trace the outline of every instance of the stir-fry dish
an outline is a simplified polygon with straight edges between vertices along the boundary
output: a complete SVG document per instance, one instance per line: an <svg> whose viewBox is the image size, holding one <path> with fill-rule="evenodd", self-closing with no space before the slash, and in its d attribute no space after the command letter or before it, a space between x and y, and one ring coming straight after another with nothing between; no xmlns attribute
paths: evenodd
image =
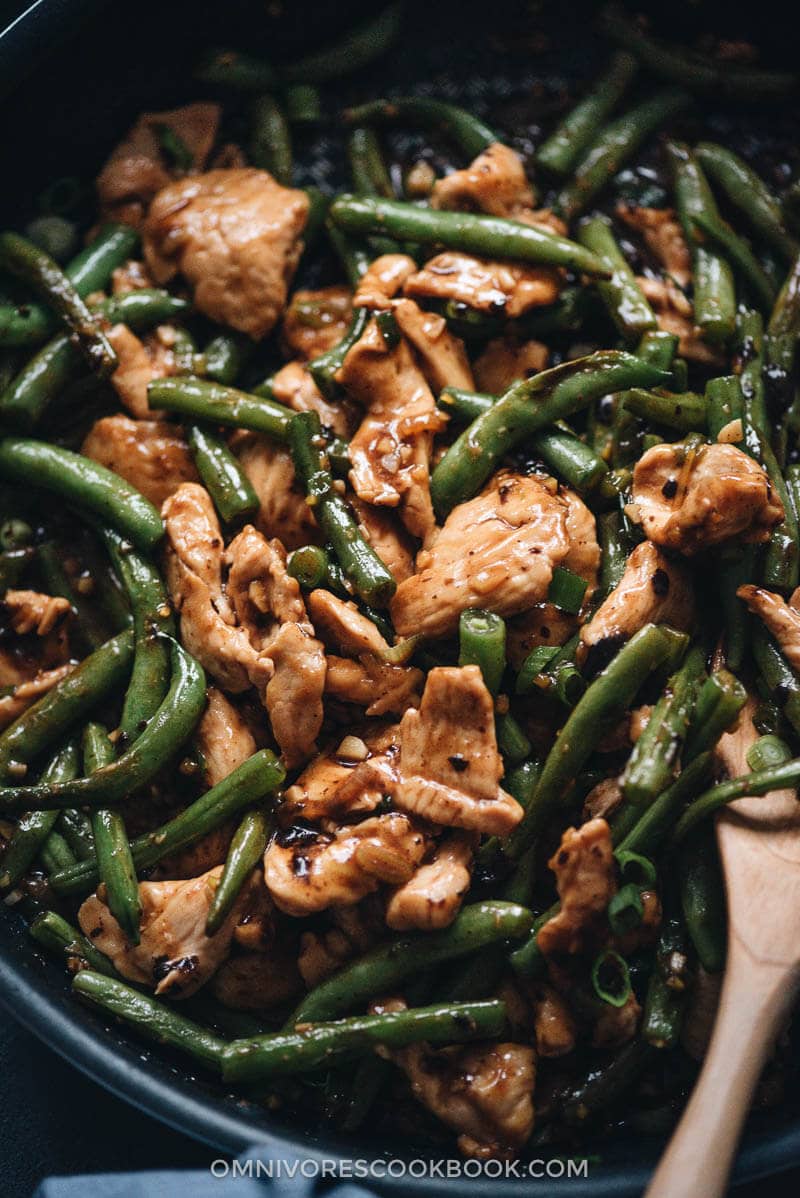
<svg viewBox="0 0 800 1198"><path fill-rule="evenodd" d="M725 957L725 901L711 817L723 804L800 784L800 386L800 189L796 161L762 174L734 138L710 140L703 105L787 104L798 80L762 67L750 45L721 42L690 50L660 44L629 13L604 9L607 68L561 102L529 155L473 113L430 93L375 98L332 112L325 83L384 54L398 34L401 12L392 6L324 51L286 65L223 49L197 65L196 103L141 115L101 163L86 221L69 217L76 185L61 179L0 243L1 492L0 889L31 916L31 936L72 973L74 996L163 1044L225 1089L288 1118L323 1116L348 1132L389 1126L485 1157L586 1142L586 1133L623 1121L662 1131L676 1117L709 1040ZM353 182L347 195L294 187L291 139L323 121L336 133ZM448 147L454 166L437 171L435 155L398 159L394 139L405 128ZM633 195L625 181L645 154L651 193ZM761 1082L763 1101L780 1098L779 1060Z"/></svg>

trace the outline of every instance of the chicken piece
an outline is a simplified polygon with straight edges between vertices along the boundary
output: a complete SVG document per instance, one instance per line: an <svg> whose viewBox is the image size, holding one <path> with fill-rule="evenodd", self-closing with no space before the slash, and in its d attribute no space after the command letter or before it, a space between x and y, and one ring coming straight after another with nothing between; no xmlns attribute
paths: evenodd
<svg viewBox="0 0 800 1198"><path fill-rule="evenodd" d="M554 303L560 292L560 276L556 268L480 258L457 251L443 251L428 261L418 272L407 279L404 288L405 295L415 299L438 299L464 304L475 310L511 319L519 317L534 308Z"/></svg>
<svg viewBox="0 0 800 1198"><path fill-rule="evenodd" d="M606 1003L603 1004L592 1033L592 1047L611 1049L618 1048L635 1038L638 1030L642 1009L634 993L631 992L623 1006L619 1007Z"/></svg>
<svg viewBox="0 0 800 1198"><path fill-rule="evenodd" d="M689 555L712 546L738 539L744 543L762 543L768 540L771 529L784 518L783 507L762 467L743 451L730 444L709 444L687 452L682 443L655 445L639 459L634 470L633 497L646 536L658 545Z"/></svg>
<svg viewBox="0 0 800 1198"><path fill-rule="evenodd" d="M410 879L424 855L427 845L426 837L404 814L392 814L369 817L356 825L343 827L332 833L310 833L308 838L275 837L268 847L264 857L265 882L276 906L288 915L302 917L334 906L351 905L376 890L381 883L397 886Z"/></svg>
<svg viewBox="0 0 800 1198"><path fill-rule="evenodd" d="M522 159L511 147L495 141L479 154L468 167L451 173L435 183L430 201L432 208L482 212L504 217L519 219L521 213L529 213L534 207L534 194L527 180Z"/></svg>
<svg viewBox="0 0 800 1198"><path fill-rule="evenodd" d="M34 635L40 637L46 637L71 616L71 606L67 599L30 590L20 590L8 589L0 603L4 616L13 632L19 636Z"/></svg>
<svg viewBox="0 0 800 1198"><path fill-rule="evenodd" d="M129 259L121 266L116 268L112 273L112 280L111 293L115 296L127 294L135 291L152 288L154 284L146 269L145 265L142 261L135 259Z"/></svg>
<svg viewBox="0 0 800 1198"><path fill-rule="evenodd" d="M656 278L646 275L637 277L637 283L656 314L659 330L678 336L678 352L680 356L708 367L722 368L726 360L724 354L717 348L704 341L700 332L694 323L694 314L691 302L681 289L670 277Z"/></svg>
<svg viewBox="0 0 800 1198"><path fill-rule="evenodd" d="M302 251L301 239L310 204L306 192L283 187L264 171L247 168L213 171L189 177L164 187L153 201L142 231L145 260L155 280L162 285L181 273L193 289L194 304L205 315L259 340L273 329L286 305L288 287Z"/></svg>
<svg viewBox="0 0 800 1198"><path fill-rule="evenodd" d="M362 956L379 941L385 938L386 929L382 899L377 896L369 896L362 902L352 906L331 909L330 916L334 926L319 932L306 932L301 935L301 950L298 958L297 965L307 988L311 989L340 968L343 964L357 955Z"/></svg>
<svg viewBox="0 0 800 1198"><path fill-rule="evenodd" d="M531 988L534 1013L534 1032L536 1051L539 1057L548 1058L556 1058L567 1054L574 1049L577 1037L577 1029L575 1021L564 998L549 983L534 983Z"/></svg>
<svg viewBox="0 0 800 1198"><path fill-rule="evenodd" d="M148 404L147 387L154 379L166 377L173 372L174 360L171 355L157 352L157 345L144 343L125 324L116 324L109 329L106 335L118 358L118 364L110 379L124 407L139 421L145 420L153 414Z"/></svg>
<svg viewBox="0 0 800 1198"><path fill-rule="evenodd" d="M303 489L297 481L290 452L261 435L249 433L236 433L232 439L232 447L259 500L259 510L256 520L257 529L266 537L278 537L289 551L310 543L319 543L321 535Z"/></svg>
<svg viewBox="0 0 800 1198"><path fill-rule="evenodd" d="M584 602L588 602L596 588L598 572L602 554L597 540L595 516L576 493L567 488L560 488L559 495L567 503L566 526L569 543L569 549L561 565L584 580L587 584Z"/></svg>
<svg viewBox="0 0 800 1198"><path fill-rule="evenodd" d="M182 880L194 878L224 864L237 826L236 819L231 819L207 833L195 842L164 857L155 867L150 875L149 880Z"/></svg>
<svg viewBox="0 0 800 1198"><path fill-rule="evenodd" d="M404 338L391 350L375 322L371 321L362 337L348 352L336 377L354 399L363 405L367 413L350 444L351 471L349 476L352 487L362 501L380 506L399 507L401 518L409 532L425 541L433 531L435 523L430 494L429 466L434 434L446 426L447 419L436 407L433 396L412 355L411 349Z"/></svg>
<svg viewBox="0 0 800 1198"><path fill-rule="evenodd" d="M407 711L400 724L400 781L395 794L395 805L433 823L464 828L498 836L506 836L522 818L523 808L499 786L504 766L497 747L494 719L494 705L478 666L438 667L429 671L420 708Z"/></svg>
<svg viewBox="0 0 800 1198"><path fill-rule="evenodd" d="M509 337L500 337L489 341L481 354L474 363L475 382L479 390L496 395L502 394L515 382L531 377L546 368L550 352L546 345L536 340L518 341Z"/></svg>
<svg viewBox="0 0 800 1198"><path fill-rule="evenodd" d="M365 656L356 661L329 654L327 660L328 665L324 692L341 702L350 703L364 708L366 717L375 717L388 714L401 715L410 707L418 706L424 680L424 673L418 668L383 662L374 657Z"/></svg>
<svg viewBox="0 0 800 1198"><path fill-rule="evenodd" d="M535 605L525 612L509 620L507 626L507 640L506 647L508 660L515 670L519 670L524 661L534 648L544 645L557 647L566 643L577 630L577 616L564 612L546 601Z"/></svg>
<svg viewBox="0 0 800 1198"><path fill-rule="evenodd" d="M418 633L430 639L455 634L461 612L470 607L485 608L505 617L523 612L546 599L553 569L565 559L570 549L567 521L571 509L563 495L556 494L536 478L503 473L497 474L481 495L454 508L433 542L417 555L417 573L399 585L390 607L393 623L399 635L406 636Z"/></svg>
<svg viewBox="0 0 800 1198"><path fill-rule="evenodd" d="M272 388L275 399L297 412L308 411L317 411L323 428L332 430L336 435L348 439L352 430L350 414L346 405L341 403L335 405L328 402L319 390L311 375L301 362L290 362L277 371L272 379Z"/></svg>
<svg viewBox="0 0 800 1198"><path fill-rule="evenodd" d="M400 330L415 350L425 379L435 394L448 386L474 391L475 386L472 372L463 342L449 331L443 316L424 311L411 299L401 299L394 302L393 313Z"/></svg>
<svg viewBox="0 0 800 1198"><path fill-rule="evenodd" d="M207 706L197 730L197 747L204 763L204 781L210 789L237 769L255 753L257 748L255 740L248 726L235 706L215 687L209 687L207 693Z"/></svg>
<svg viewBox="0 0 800 1198"><path fill-rule="evenodd" d="M430 931L447 927L455 919L471 881L471 865L477 838L474 833L456 832L442 840L436 849L432 860L423 864L409 881L394 891L387 905L386 924L397 931L416 929Z"/></svg>
<svg viewBox="0 0 800 1198"><path fill-rule="evenodd" d="M158 508L184 483L196 483L199 477L180 425L150 420L134 420L122 415L114 415L95 420L84 441L80 452L112 470L135 487Z"/></svg>
<svg viewBox="0 0 800 1198"><path fill-rule="evenodd" d="M413 539L401 523L396 513L388 508L380 508L364 502L356 496L350 495L349 501L357 517L361 533L391 572L398 584L414 574L415 547Z"/></svg>
<svg viewBox="0 0 800 1198"><path fill-rule="evenodd" d="M536 1075L534 1050L528 1046L511 1043L489 1043L439 1049L420 1044L397 1050L378 1049L380 1053L400 1067L408 1078L415 1098L458 1135L458 1148L467 1156L494 1158L512 1156L528 1142L534 1126L533 1093Z"/></svg>
<svg viewBox="0 0 800 1198"><path fill-rule="evenodd" d="M673 209L658 209L619 204L616 211L617 216L629 227L641 236L646 246L660 267L684 290L689 285L692 277L690 253L681 226Z"/></svg>
<svg viewBox="0 0 800 1198"><path fill-rule="evenodd" d="M605 819L593 819L579 828L569 827L563 835L559 848L547 864L555 873L561 910L543 925L538 934L538 947L546 958L557 957L595 951L607 936L607 905L617 890L612 842L609 827Z"/></svg>
<svg viewBox="0 0 800 1198"><path fill-rule="evenodd" d="M140 926L141 940L137 947L131 944L104 902L96 895L90 896L79 909L78 920L81 929L94 945L109 958L117 970L128 980L154 988L157 995L167 995L172 999L187 998L203 986L216 971L229 954L235 927L249 899L249 886L244 888L219 931L209 938L205 932L205 924L222 871L221 866L193 879L139 883L139 891L142 907Z"/></svg>
<svg viewBox="0 0 800 1198"><path fill-rule="evenodd" d="M272 665L272 672L263 691L263 700L268 712L273 733L288 765L293 767L305 761L316 749L315 740L322 724L323 714L322 698L326 669L324 652L307 617L299 583L287 574L285 549L277 539L268 542L252 525L247 525L228 546L223 559L229 567L227 589L240 627L245 630L260 659L268 658ZM254 676L251 680L262 691Z"/></svg>
<svg viewBox="0 0 800 1198"><path fill-rule="evenodd" d="M774 636L785 658L794 669L800 669L800 611L785 600L779 595L757 586L750 584L741 586L737 589L737 596L745 602L749 611L760 618L770 633Z"/></svg>
<svg viewBox="0 0 800 1198"><path fill-rule="evenodd" d="M286 790L280 805L279 813L282 823L289 821L317 822L370 812L393 796L399 777L397 761L399 751L397 725L385 725L371 728L354 738L361 741L364 753L359 760L342 756L338 746L331 747L314 759L302 772L295 783Z"/></svg>
<svg viewBox="0 0 800 1198"><path fill-rule="evenodd" d="M259 1012L283 1005L298 998L303 989L303 981L292 953L287 946L274 945L268 952L250 952L229 958L216 973L211 983L211 992L224 1006L234 1010Z"/></svg>
<svg viewBox="0 0 800 1198"><path fill-rule="evenodd" d="M61 665L37 671L32 678L14 683L11 692L0 695L0 730L6 728L34 703L50 691L75 668L76 662L67 662Z"/></svg>
<svg viewBox="0 0 800 1198"><path fill-rule="evenodd" d="M239 694L253 684L263 692L274 673L274 666L270 657L255 650L244 628L237 627L234 611L222 589L223 539L211 499L202 486L184 483L164 504L162 511L166 532L166 579L172 602L179 616L182 642L224 689Z"/></svg>
<svg viewBox="0 0 800 1198"><path fill-rule="evenodd" d="M669 557L648 540L636 546L627 561L621 580L580 631L581 646L579 654L582 660L599 647L612 650L628 639L648 623L665 623L680 631L691 629L695 614L694 592L690 572L683 564Z"/></svg>
<svg viewBox="0 0 800 1198"><path fill-rule="evenodd" d="M308 362L338 345L348 330L352 314L350 289L342 285L334 285L314 290L298 290L294 292L285 314L282 326L282 340L288 357L296 357Z"/></svg>
<svg viewBox="0 0 800 1198"><path fill-rule="evenodd" d="M401 292L405 282L417 269L417 265L413 258L404 254L387 254L379 257L372 262L360 280L353 299L353 308L364 307L376 311L387 310L392 307L391 301Z"/></svg>
<svg viewBox="0 0 800 1198"><path fill-rule="evenodd" d="M327 648L343 656L358 657L364 654L381 655L389 649L389 645L377 627L367 616L363 615L352 601L344 601L325 589L320 588L310 592L306 600L309 615L317 634L322 640Z"/></svg>
<svg viewBox="0 0 800 1198"><path fill-rule="evenodd" d="M172 111L142 114L121 144L116 147L97 179L97 188L100 205L108 217L138 226L154 196L171 182L174 173L162 150L158 135L159 127L163 126L178 137L192 155L192 172L203 170L216 137L220 116L220 106L213 103L194 103Z"/></svg>

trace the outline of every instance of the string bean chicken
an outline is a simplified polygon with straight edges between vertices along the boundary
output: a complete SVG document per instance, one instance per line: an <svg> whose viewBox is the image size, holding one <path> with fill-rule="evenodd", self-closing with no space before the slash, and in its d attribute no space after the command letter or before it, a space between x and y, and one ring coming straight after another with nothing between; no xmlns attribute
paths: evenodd
<svg viewBox="0 0 800 1198"><path fill-rule="evenodd" d="M790 104L799 80L761 67L747 45L663 46L631 15L605 8L600 73L551 102L530 145L513 125L434 94L375 96L356 73L402 35L394 5L322 53L281 65L229 48L198 63L193 103L140 116L98 163L90 214L48 210L0 237L0 673L0 889L31 918L31 936L73 974L73 995L283 1118L322 1116L353 1135L366 1124L453 1143L470 1156L509 1158L547 1145L577 1147L619 1123L663 1131L676 1116L708 1043L725 956L725 906L711 817L725 802L800 785L800 220L797 152L776 172L705 119L706 105ZM324 121L351 186L334 194L300 185L291 146ZM352 72L354 105L337 112L325 100L327 79Z"/></svg>

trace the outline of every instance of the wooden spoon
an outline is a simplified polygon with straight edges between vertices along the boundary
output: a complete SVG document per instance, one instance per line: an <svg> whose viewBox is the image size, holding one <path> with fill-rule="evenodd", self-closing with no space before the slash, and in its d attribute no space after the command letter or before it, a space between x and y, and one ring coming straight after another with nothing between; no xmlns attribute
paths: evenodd
<svg viewBox="0 0 800 1198"><path fill-rule="evenodd" d="M743 798L725 808L717 818L717 835L727 890L729 925L727 960L716 1022L704 1064L690 1100L646 1192L647 1198L717 1198L724 1194L740 1133L763 1067L795 999L800 979L800 806L793 790L782 790L760 798ZM758 736L752 722L753 704L744 709L737 729L721 738L718 752L731 777L747 772L746 752Z"/></svg>

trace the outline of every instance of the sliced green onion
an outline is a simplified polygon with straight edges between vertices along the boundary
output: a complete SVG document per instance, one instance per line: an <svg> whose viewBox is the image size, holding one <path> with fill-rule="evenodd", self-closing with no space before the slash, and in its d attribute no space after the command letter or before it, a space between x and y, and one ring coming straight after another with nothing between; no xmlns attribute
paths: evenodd
<svg viewBox="0 0 800 1198"><path fill-rule="evenodd" d="M608 917L611 928L615 935L621 936L639 926L642 921L644 910L638 885L631 882L622 887L610 901L608 905Z"/></svg>
<svg viewBox="0 0 800 1198"><path fill-rule="evenodd" d="M611 949L606 949L598 955L593 965L591 973L592 986L597 996L604 1002L621 1009L626 1003L632 992L632 988L627 964L620 954Z"/></svg>
<svg viewBox="0 0 800 1198"><path fill-rule="evenodd" d="M622 877L625 882L635 883L639 888L648 888L654 885L657 879L656 869L652 861L648 858L631 850L620 850L614 854Z"/></svg>
<svg viewBox="0 0 800 1198"><path fill-rule="evenodd" d="M760 737L748 750L746 756L747 763L751 770L758 771L780 765L791 758L792 752L788 745L775 734L767 734Z"/></svg>
<svg viewBox="0 0 800 1198"><path fill-rule="evenodd" d="M536 678L542 674L553 659L559 652L559 646L542 645L533 649L521 666L516 679L515 689L517 694L527 694L537 686ZM545 685L544 681L541 685Z"/></svg>
<svg viewBox="0 0 800 1198"><path fill-rule="evenodd" d="M571 614L576 614L580 612L587 587L586 581L570 571L562 567L554 567L547 597L548 601L561 610Z"/></svg>

